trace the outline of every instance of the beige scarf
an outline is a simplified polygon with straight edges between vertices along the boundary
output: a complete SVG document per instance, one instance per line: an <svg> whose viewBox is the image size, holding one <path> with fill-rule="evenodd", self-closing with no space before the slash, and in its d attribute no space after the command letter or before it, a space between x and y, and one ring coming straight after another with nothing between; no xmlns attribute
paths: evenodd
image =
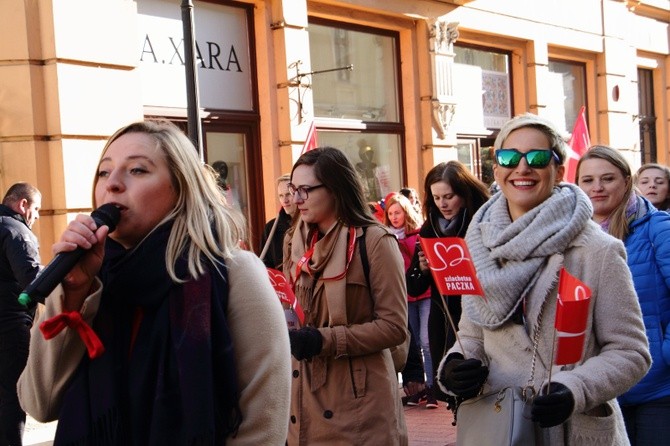
<svg viewBox="0 0 670 446"><path fill-rule="evenodd" d="M301 259L310 248L314 229L300 220L291 240L290 252L291 256L289 267L290 280L295 284L295 295L305 314L305 324L316 327L329 326L346 325L346 275L336 280L328 280L342 275L347 267L347 253L349 228L341 222L335 223L315 245L311 258L303 264L298 277L296 278L296 268ZM311 391L315 390L326 384L327 362L324 356L316 356L306 364L309 368L311 362L312 376ZM325 304L326 308L321 307Z"/></svg>

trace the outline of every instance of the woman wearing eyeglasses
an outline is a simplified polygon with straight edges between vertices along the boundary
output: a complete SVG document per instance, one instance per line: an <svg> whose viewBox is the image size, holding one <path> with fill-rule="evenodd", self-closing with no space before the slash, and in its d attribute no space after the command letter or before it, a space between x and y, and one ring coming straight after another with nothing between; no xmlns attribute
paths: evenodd
<svg viewBox="0 0 670 446"><path fill-rule="evenodd" d="M632 173L627 161L619 151L606 146L593 146L579 161L576 172L577 183L590 198L594 209L593 219L606 232L623 241L627 252L627 261L632 274L637 294L643 314L653 362L649 373L634 387L618 398L623 411L628 436L632 445L656 444L659 438L670 438L670 336L670 215L659 211L645 198L634 189Z"/></svg>
<svg viewBox="0 0 670 446"><path fill-rule="evenodd" d="M650 367L650 357L639 306L621 242L604 233L591 219L593 209L588 198L577 186L561 182L566 154L565 144L553 124L535 115L527 114L507 121L495 141L494 177L501 189L474 216L466 237L484 296L465 295L462 300L463 312L459 326L460 344L456 343L439 367L438 380L445 390L463 399L512 386L531 387L538 395L527 402L538 440L550 445L605 444L618 445L627 443L622 415L615 398L638 382ZM553 365L558 278L562 268L587 285L592 292L582 358L576 364L564 366Z"/></svg>
<svg viewBox="0 0 670 446"><path fill-rule="evenodd" d="M407 435L396 372L390 349L404 343L407 338L407 309L403 262L396 239L391 232L372 217L364 196L362 186L354 167L342 152L336 148L325 147L306 152L295 163L288 188L293 197L300 218L285 239L284 272L294 287L295 294L305 313L305 327L289 332L293 365L292 393L288 445L360 444L407 445Z"/></svg>

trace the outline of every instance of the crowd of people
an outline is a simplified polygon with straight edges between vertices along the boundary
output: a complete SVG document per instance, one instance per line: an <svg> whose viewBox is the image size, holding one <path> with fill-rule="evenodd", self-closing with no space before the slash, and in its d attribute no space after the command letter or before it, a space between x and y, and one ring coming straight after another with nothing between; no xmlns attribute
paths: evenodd
<svg viewBox="0 0 670 446"><path fill-rule="evenodd" d="M39 245L31 230L41 205L41 192L25 182L10 187L0 207L0 445L20 445L26 412L39 421L58 420L54 444L252 444L275 445L361 444L408 445L403 404L453 411L457 420L459 406L478 395L512 386L533 390L526 404L537 444L653 444L670 434L670 335L670 168L646 163L634 174L621 152L602 144L590 148L577 164L575 184L564 181L567 145L553 123L526 113L508 121L499 131L493 149L495 188L489 188L458 161L441 162L427 171L421 195L410 187L391 192L378 202L369 202L359 169L338 148L322 147L302 153L288 174L276 179L279 214L265 226L259 257L247 249L248 225L240 212L227 204L215 169L201 163L190 140L169 121L139 121L117 130L101 153L93 186L94 208L111 203L120 211L120 220L113 229L82 213L72 220L52 248L54 255L81 249L85 251L35 316L35 305L22 306L16 298L40 271ZM591 290L582 357L572 365L556 365L553 360L560 271L568 271ZM465 239L483 295L442 296L419 240L449 237ZM282 271L304 316L301 327L290 329L266 268Z"/></svg>

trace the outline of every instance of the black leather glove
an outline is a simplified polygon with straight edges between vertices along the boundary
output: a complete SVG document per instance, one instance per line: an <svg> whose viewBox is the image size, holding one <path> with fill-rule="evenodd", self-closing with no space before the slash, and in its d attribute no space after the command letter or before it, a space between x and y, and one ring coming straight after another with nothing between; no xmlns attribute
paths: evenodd
<svg viewBox="0 0 670 446"><path fill-rule="evenodd" d="M440 374L439 379L442 385L457 396L466 399L472 398L478 394L488 375L489 371L487 366L483 366L481 361L477 359L464 359L460 353L453 353L447 357L447 361L443 367Z"/></svg>
<svg viewBox="0 0 670 446"><path fill-rule="evenodd" d="M289 330L289 334L291 350L292 355L298 360L309 359L321 352L322 348L323 339L318 329L313 327L304 327L302 328L293 330Z"/></svg>
<svg viewBox="0 0 670 446"><path fill-rule="evenodd" d="M571 391L563 384L556 382L551 382L547 394L535 397L532 405L531 412L532 420L539 423L540 427L545 428L559 425L566 421L570 416L574 408L574 398Z"/></svg>

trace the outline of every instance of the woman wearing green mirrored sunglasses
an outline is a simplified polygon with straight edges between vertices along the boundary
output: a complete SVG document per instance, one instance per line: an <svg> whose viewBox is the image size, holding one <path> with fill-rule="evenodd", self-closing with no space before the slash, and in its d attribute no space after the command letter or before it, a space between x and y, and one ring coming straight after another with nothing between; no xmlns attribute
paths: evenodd
<svg viewBox="0 0 670 446"><path fill-rule="evenodd" d="M527 114L510 120L503 126L494 144L496 151L494 175L501 191L488 200L473 217L465 238L485 296L463 295L459 332L460 341L449 350L438 371L438 381L444 390L466 399L478 394L496 392L510 386L524 387L530 385L538 395L527 402L536 438L546 445L627 444L624 422L615 397L629 389L645 375L651 363L641 313L621 242L606 234L591 220L593 210L590 200L577 186L562 182L566 152L565 144L553 124L535 115ZM562 268L588 286L592 293L581 359L568 367L554 365L554 344L559 275Z"/></svg>

